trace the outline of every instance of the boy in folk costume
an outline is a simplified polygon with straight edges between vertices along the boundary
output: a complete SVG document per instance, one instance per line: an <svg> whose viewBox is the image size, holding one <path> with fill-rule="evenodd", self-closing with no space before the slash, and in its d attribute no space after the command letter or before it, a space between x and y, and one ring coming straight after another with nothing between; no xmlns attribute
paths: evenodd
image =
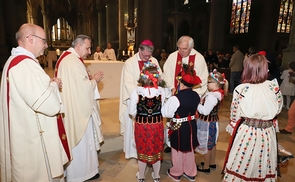
<svg viewBox="0 0 295 182"><path fill-rule="evenodd" d="M228 87L228 83L225 79L225 76L215 69L209 74L207 88L208 86L208 91L205 95L201 100L201 102L198 107L199 117L197 121L197 136L199 144L196 150L199 154L204 154L204 162L201 163L202 167L197 169L198 171L203 172L210 175L210 169L215 170L216 168L215 160L216 150L216 146L219 132L218 125L219 118L218 116L218 112L220 104L224 97L227 92Z"/></svg>
<svg viewBox="0 0 295 182"><path fill-rule="evenodd" d="M162 108L162 113L163 117L172 118L170 122L170 128L169 132L171 148L172 164L172 168L168 169L167 174L175 181L179 181L182 175L187 178L191 181L195 181L195 177L197 174L197 168L196 170L194 151L198 144L196 130L196 114L200 99L199 95L193 91L193 87L201 83L200 78L196 74L194 70L189 68L186 64L184 68L179 77L179 84L178 88L179 90L177 94L169 98Z"/></svg>
<svg viewBox="0 0 295 182"><path fill-rule="evenodd" d="M159 82L159 73L160 73L158 65L151 62L145 63L140 75L138 82L140 86L136 87L133 91L130 98L129 113L135 120L134 129L134 134L137 153L138 159L138 165L139 171L136 175L138 182L145 182L145 169L148 164L152 164L154 172L152 172L152 175L154 182L160 182L160 177L159 173L161 164L161 160L163 159L164 133L163 118L161 112L161 108L165 100L165 91L162 87L158 86Z"/></svg>

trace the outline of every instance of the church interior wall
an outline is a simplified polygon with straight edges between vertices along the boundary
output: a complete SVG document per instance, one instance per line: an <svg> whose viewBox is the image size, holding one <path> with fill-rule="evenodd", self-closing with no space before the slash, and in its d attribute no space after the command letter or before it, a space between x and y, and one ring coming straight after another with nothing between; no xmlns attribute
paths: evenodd
<svg viewBox="0 0 295 182"><path fill-rule="evenodd" d="M165 0L162 3L157 0L140 0L140 3L136 1L137 8L148 8L138 13L139 26L136 29L136 45L143 39L149 38L155 42L155 49L164 49L168 52L176 51L176 41L181 36L187 34L193 37L195 42L195 48L201 52L206 49L221 49L232 53L232 46L236 44L240 45L243 52L246 52L250 46L255 46L259 49L272 49L277 52L281 52L288 44L289 34L280 34L276 33L276 27L278 4L279 0L275 0L271 2L264 0L252 0L253 6L251 9L251 20L248 33L241 35L230 35L228 26L230 18L230 12L225 14L226 19L223 33L215 33L214 36L223 36L222 40L215 38L212 44L209 44L209 33L212 28L210 24L210 16L215 13L211 11L213 2L207 4L202 0L191 1L190 10L188 6L181 6L180 0L169 1ZM46 3L47 23L50 35L51 28L59 17L64 17L72 28L76 35L81 33L89 35L93 40L93 47L99 45L105 49L107 42L114 43L113 48L117 51L119 44L119 36L118 27L114 26L112 36L108 35L107 22L107 15L105 5L106 1L100 0L44 0ZM26 1L37 2L41 0L16 0L14 1L1 1L0 11L3 16L0 17L3 23L0 33L5 37L5 41L0 43L0 58L8 56L12 47L16 46L15 33L21 24L27 22L27 17L26 13L27 9ZM34 13L37 12L35 19L35 23L41 26L44 24L41 11L39 6L34 6ZM232 1L228 0L227 3L224 8L229 8ZM113 12L112 16L118 17L118 12ZM218 32L220 25L214 28L214 31ZM118 20L111 22L118 26ZM176 18L175 10L180 11ZM2 58L1 64L7 60ZM175 5L180 6L180 8L175 8ZM116 3L121 0L113 0ZM266 18L271 22L267 23ZM219 10L215 7L214 11ZM169 5L164 4L169 2Z"/></svg>

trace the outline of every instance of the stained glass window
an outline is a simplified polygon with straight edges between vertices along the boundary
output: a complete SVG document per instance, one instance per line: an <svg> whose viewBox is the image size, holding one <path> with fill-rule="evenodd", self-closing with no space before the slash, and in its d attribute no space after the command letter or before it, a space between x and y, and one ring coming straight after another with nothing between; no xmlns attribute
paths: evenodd
<svg viewBox="0 0 295 182"><path fill-rule="evenodd" d="M232 3L231 19L230 24L230 32L231 34L235 34L248 33L249 27L249 19L250 15L251 1L253 0L233 0Z"/></svg>
<svg viewBox="0 0 295 182"><path fill-rule="evenodd" d="M52 27L51 36L52 34L52 39L53 41L68 40L72 40L73 34L72 28L71 27L68 23L64 18L59 18L58 20L57 18L57 23Z"/></svg>
<svg viewBox="0 0 295 182"><path fill-rule="evenodd" d="M290 29L292 20L293 6L293 0L281 0L280 9L278 20L277 32L282 33L290 33Z"/></svg>

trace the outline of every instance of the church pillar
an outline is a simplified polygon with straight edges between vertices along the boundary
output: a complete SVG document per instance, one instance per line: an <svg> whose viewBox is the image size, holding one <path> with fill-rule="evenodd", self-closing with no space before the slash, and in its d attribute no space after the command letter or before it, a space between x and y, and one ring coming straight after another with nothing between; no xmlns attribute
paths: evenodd
<svg viewBox="0 0 295 182"><path fill-rule="evenodd" d="M294 61L295 53L295 11L293 7L292 23L291 26L289 41L289 44L288 44L286 49L283 50L283 54L282 67L281 65L282 70L283 70L288 68L288 64L290 61Z"/></svg>
<svg viewBox="0 0 295 182"><path fill-rule="evenodd" d="M227 15L229 11L228 10L228 1L220 0L215 0L211 2L210 18L210 22L208 46L209 49L218 50L224 50L225 46L225 40L226 30L227 30L226 26L229 26L229 23L227 23Z"/></svg>
<svg viewBox="0 0 295 182"><path fill-rule="evenodd" d="M102 51L105 47L107 43L106 33L106 5L104 0L99 0L97 6L97 36L98 42L96 46L95 45L95 50L97 45L98 46L100 46Z"/></svg>
<svg viewBox="0 0 295 182"><path fill-rule="evenodd" d="M136 46L137 48L141 41L146 39L150 39L154 44L155 49L161 49L162 44L163 28L163 18L162 14L163 10L163 1L155 0L138 0L137 20L138 18L137 24L138 24L136 32L136 39L135 48ZM137 50L134 51L137 52Z"/></svg>
<svg viewBox="0 0 295 182"><path fill-rule="evenodd" d="M26 9L26 1L0 1L0 34L2 38L1 37L0 44L0 69L2 68L8 57L9 57L11 48L17 46L17 43L15 39L15 34L23 23L27 22Z"/></svg>
<svg viewBox="0 0 295 182"><path fill-rule="evenodd" d="M8 48L7 47L5 43L5 40L6 39L2 38L0 40L0 72L3 68L3 66L9 56ZM5 28L4 23L4 16L0 16L0 27L3 27L1 28L0 29L0 37L5 37L4 26ZM3 6L3 2L1 0L0 5L0 14L3 15L3 9L2 11Z"/></svg>
<svg viewBox="0 0 295 182"><path fill-rule="evenodd" d="M280 0L271 0L273 1L266 0L262 0L260 1L256 1L256 12L259 16L254 18L258 20L257 21L255 26L257 27L257 31L253 32L251 32L257 36L253 38L256 39L257 45L256 47L257 51L262 50L264 50L272 54L275 46L275 42L277 33L277 27L279 10L280 4ZM251 23L251 19L254 16L250 17L250 25ZM252 2L255 3L255 1Z"/></svg>
<svg viewBox="0 0 295 182"><path fill-rule="evenodd" d="M116 51L118 47L118 0L106 0L106 26L107 38L107 42L111 43L113 49Z"/></svg>
<svg viewBox="0 0 295 182"><path fill-rule="evenodd" d="M128 2L128 0L119 0L119 28L118 26L119 32L119 41L118 56L118 60L119 60L123 59L123 55L122 52L127 46L127 32L125 27L124 26L124 14L127 14L127 10L126 6Z"/></svg>

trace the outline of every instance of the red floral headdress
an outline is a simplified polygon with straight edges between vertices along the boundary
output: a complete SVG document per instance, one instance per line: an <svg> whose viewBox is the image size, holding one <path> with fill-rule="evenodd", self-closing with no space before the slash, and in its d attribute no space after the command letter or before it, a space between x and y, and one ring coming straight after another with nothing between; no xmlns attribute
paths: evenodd
<svg viewBox="0 0 295 182"><path fill-rule="evenodd" d="M177 78L183 83L183 84L189 87L192 87L201 83L202 83L201 79L196 75L196 71L192 68L187 65L188 64L183 64L183 68L181 74L182 75Z"/></svg>

